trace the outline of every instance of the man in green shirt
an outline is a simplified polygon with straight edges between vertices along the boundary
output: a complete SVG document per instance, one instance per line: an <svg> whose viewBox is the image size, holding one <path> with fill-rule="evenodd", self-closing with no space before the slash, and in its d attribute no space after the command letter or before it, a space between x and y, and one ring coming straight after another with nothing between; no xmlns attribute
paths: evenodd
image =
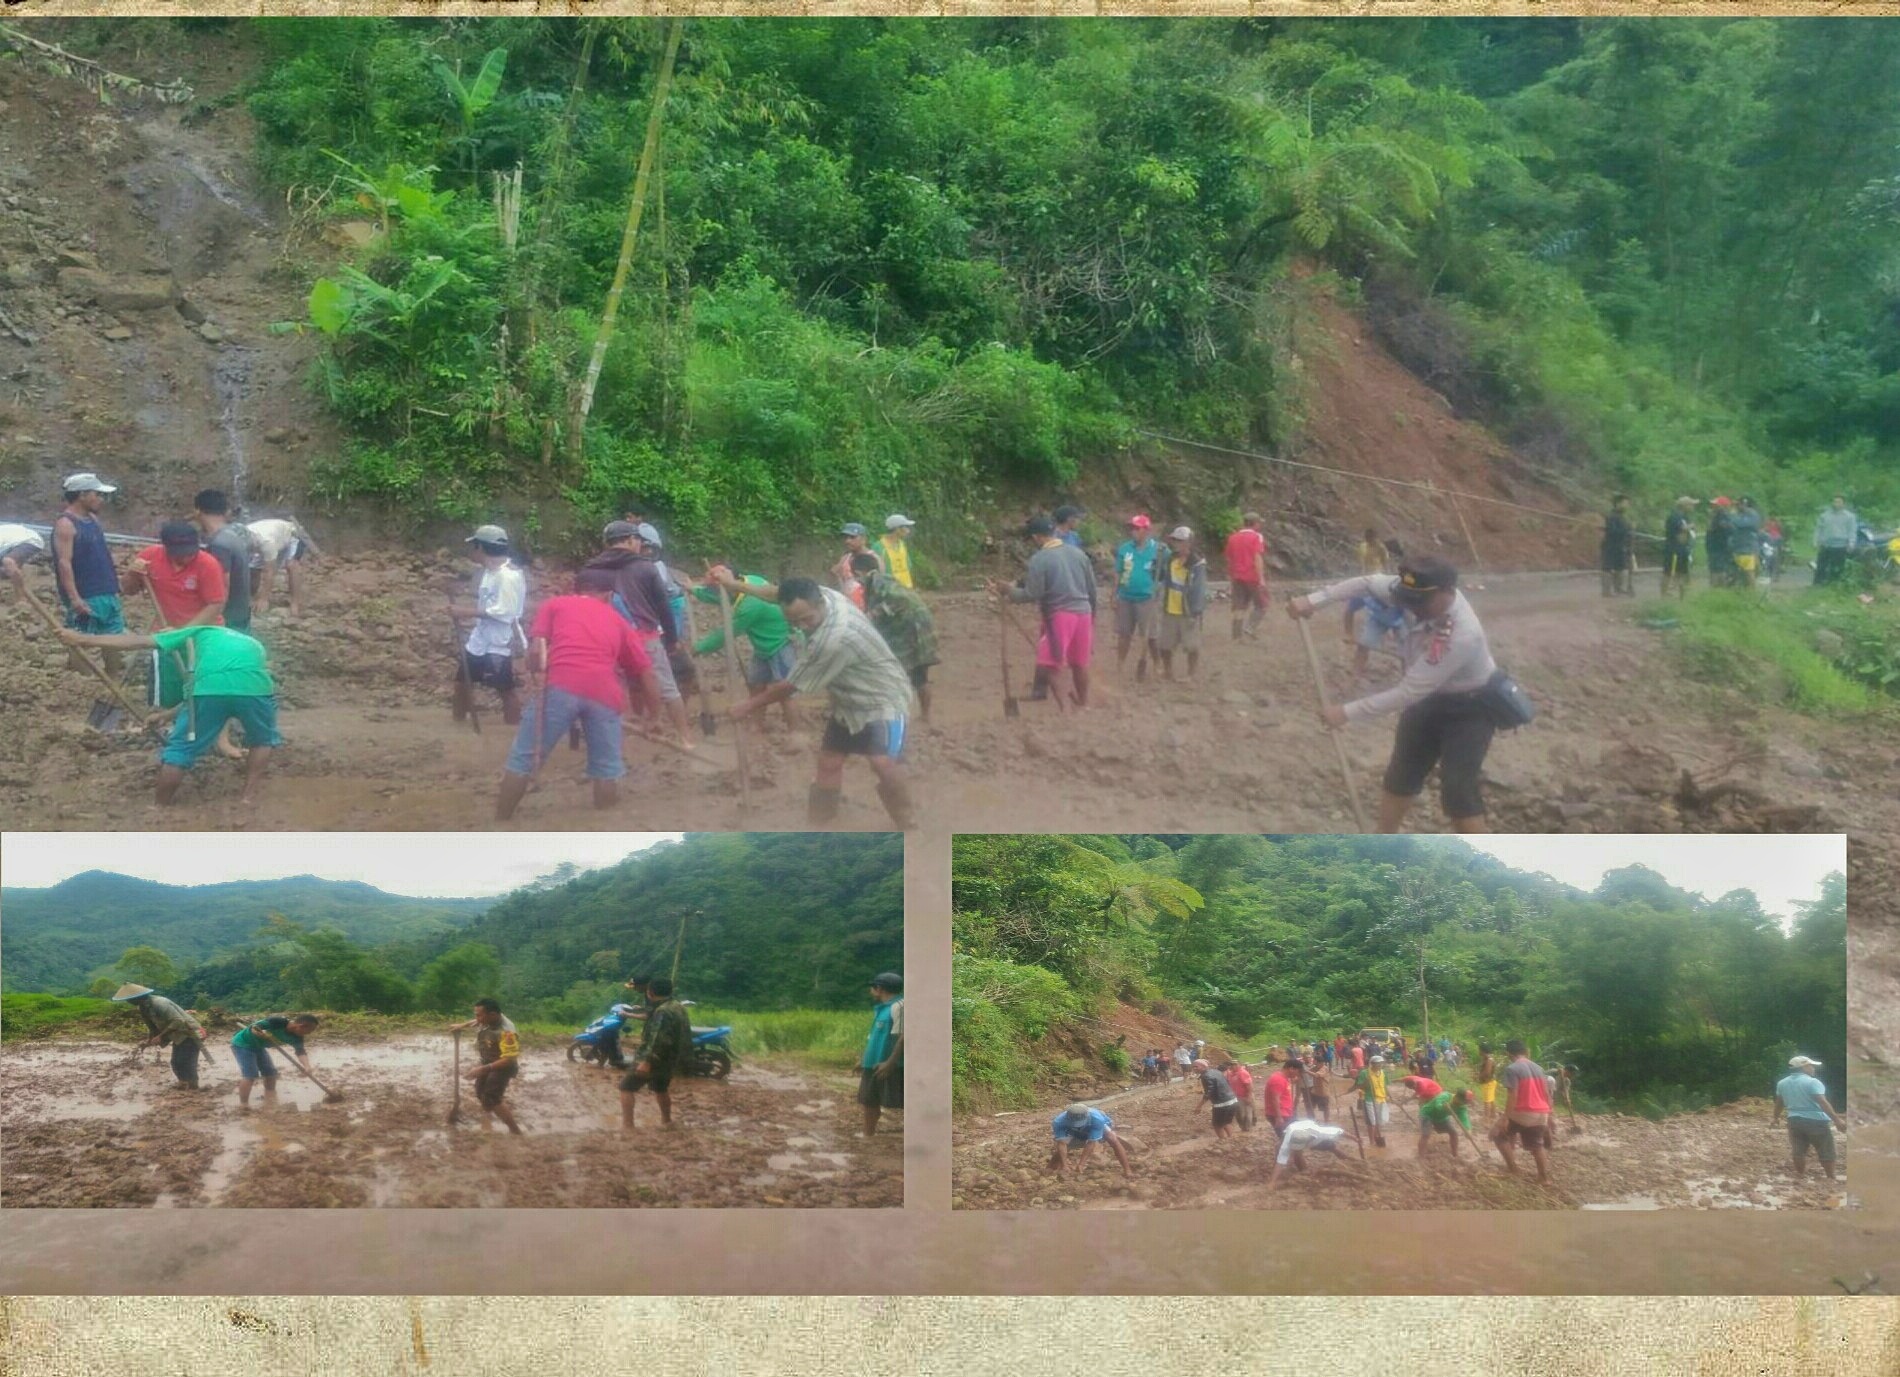
<svg viewBox="0 0 1900 1377"><path fill-rule="evenodd" d="M1420 1103L1417 1110L1420 1133L1417 1154L1421 1159L1425 1156L1429 1142L1434 1132L1441 1133L1449 1138L1453 1157L1458 1156L1458 1132L1461 1128L1468 1139L1470 1135L1469 1106L1473 1098L1469 1089L1460 1089L1455 1092L1444 1091ZM1474 1153L1478 1152L1477 1145L1472 1141Z"/></svg>
<svg viewBox="0 0 1900 1377"><path fill-rule="evenodd" d="M921 720L929 721L930 698L928 669L941 661L933 617L921 596L881 570L874 556L867 553L852 556L851 566L865 593L863 609L908 674L917 698Z"/></svg>
<svg viewBox="0 0 1900 1377"><path fill-rule="evenodd" d="M240 1075L238 1094L241 1108L248 1109L254 1084L262 1079L266 1105L276 1100L277 1069L270 1054L273 1049L284 1052L308 1073L314 1072L303 1040L318 1027L319 1019L314 1015L305 1013L292 1016L274 1015L250 1021L232 1037L231 1047Z"/></svg>
<svg viewBox="0 0 1900 1377"><path fill-rule="evenodd" d="M760 575L748 575L736 582L730 570L718 565L709 572L709 584L695 586L683 573L675 576L691 588L691 597L716 607L720 604L719 584L725 584L729 591L734 636L744 636L751 647L751 661L743 668L747 687L755 692L789 679L797 660L797 645L791 629L766 580ZM723 625L716 625L691 646L694 655L708 655L722 650L726 639ZM794 704L788 700L781 705L787 727L797 727Z"/></svg>
<svg viewBox="0 0 1900 1377"><path fill-rule="evenodd" d="M874 1005L873 1021L860 1062L860 1082L858 1102L864 1112L863 1131L866 1138L875 1135L883 1109L903 1109L904 1073L903 983L901 976L893 972L883 972L874 977L870 985L870 995Z"/></svg>
<svg viewBox="0 0 1900 1377"><path fill-rule="evenodd" d="M129 1002L138 1013L149 1034L138 1046L169 1046L171 1050L171 1066L177 1086L194 1091L200 1089L198 1071L205 1030L189 1012L147 987L129 983L121 986L112 998L114 1002Z"/></svg>
<svg viewBox="0 0 1900 1377"><path fill-rule="evenodd" d="M264 645L249 635L216 625L195 625L160 631L147 635L125 633L93 635L62 629L61 638L68 646L182 652L188 645L196 651L189 700L176 710L170 736L162 750L155 793L158 804L171 804L189 768L215 747L226 724L235 721L242 729L249 752L241 802L257 803L273 749L283 743L277 728L274 682L268 670Z"/></svg>
<svg viewBox="0 0 1900 1377"><path fill-rule="evenodd" d="M683 1005L673 998L672 980L661 976L650 981L645 990L647 1008L643 1035L634 1066L619 1084L623 1131L632 1131L635 1125L635 1108L638 1090L650 1088L660 1108L662 1127L672 1128L670 1085L691 1046L692 1033L689 1015Z"/></svg>

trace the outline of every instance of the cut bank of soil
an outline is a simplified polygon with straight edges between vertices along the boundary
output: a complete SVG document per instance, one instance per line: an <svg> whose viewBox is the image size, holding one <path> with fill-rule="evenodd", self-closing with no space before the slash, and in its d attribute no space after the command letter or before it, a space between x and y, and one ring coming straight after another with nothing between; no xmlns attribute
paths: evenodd
<svg viewBox="0 0 1900 1377"><path fill-rule="evenodd" d="M1549 1187L1538 1186L1528 1152L1519 1151L1519 1175L1509 1175L1473 1114L1482 1160L1475 1160L1467 1143L1455 1159L1437 1134L1425 1160L1416 1159L1417 1126L1395 1102L1384 1152L1370 1146L1361 1165L1342 1088L1334 1091L1334 1121L1346 1127L1344 1161L1309 1152L1304 1174L1287 1169L1272 1194L1266 1188L1278 1141L1263 1119L1252 1131L1217 1141L1196 1081L1132 1091L1103 1104L1121 1134L1134 1142L1134 1180L1125 1182L1112 1156L1099 1148L1085 1175L1059 1179L1046 1169L1051 1145L1050 1120L1061 1105L959 1124L953 1159L953 1203L967 1209L1521 1209L1836 1208L1847 1202L1846 1181L1827 1183L1811 1163L1808 1179L1796 1182L1788 1172L1785 1132L1771 1127L1767 1102L1748 1101L1655 1122L1620 1114L1584 1115L1560 1122Z"/></svg>
<svg viewBox="0 0 1900 1377"><path fill-rule="evenodd" d="M617 1072L567 1062L553 1041L524 1037L523 1070L506 1097L526 1132L484 1131L472 1094L464 1089L460 1127L445 1124L451 1093L451 1050L448 1038L404 1036L374 1043L312 1042L318 1073L346 1099L327 1105L317 1088L285 1068L276 1107L266 1107L258 1088L250 1111L240 1110L228 1044L213 1042L198 1094L173 1088L169 1068L148 1053L133 1064L127 1044L59 1041L0 1047L0 1135L5 1152L0 1201L7 1207L747 1207L856 1208L901 1206L903 1136L890 1126L869 1141L857 1135L856 1078L764 1060L742 1062L725 1081L681 1078L672 1087L677 1129L663 1131L651 1095L641 1095L635 1133L618 1129Z"/></svg>

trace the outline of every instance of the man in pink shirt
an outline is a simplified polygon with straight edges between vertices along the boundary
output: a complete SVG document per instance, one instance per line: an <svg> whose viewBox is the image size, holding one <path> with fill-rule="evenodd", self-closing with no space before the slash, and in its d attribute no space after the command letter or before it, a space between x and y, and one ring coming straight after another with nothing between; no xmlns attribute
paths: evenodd
<svg viewBox="0 0 1900 1377"><path fill-rule="evenodd" d="M1266 544L1260 528L1263 520L1259 513L1250 511L1243 516L1243 526L1228 537L1225 547L1225 560L1231 585L1233 619L1232 630L1234 640L1256 636L1270 598L1266 578L1265 562Z"/></svg>
<svg viewBox="0 0 1900 1377"><path fill-rule="evenodd" d="M661 701L650 657L640 633L610 605L616 582L610 570L584 567L576 577L574 594L549 598L537 611L530 630L529 675L538 692L534 711L525 713L509 756L496 806L497 820L509 820L526 791L540 763L576 721L581 725L587 744L587 777L592 780L595 808L610 808L618 799L618 780L626 773L621 754L622 718L629 704L621 675L637 684L650 703Z"/></svg>
<svg viewBox="0 0 1900 1377"><path fill-rule="evenodd" d="M1254 1122L1251 1094L1253 1079L1251 1072L1245 1065L1237 1061L1230 1061L1222 1069L1230 1087L1240 1102L1241 1106L1239 1125L1244 1132L1250 1130Z"/></svg>

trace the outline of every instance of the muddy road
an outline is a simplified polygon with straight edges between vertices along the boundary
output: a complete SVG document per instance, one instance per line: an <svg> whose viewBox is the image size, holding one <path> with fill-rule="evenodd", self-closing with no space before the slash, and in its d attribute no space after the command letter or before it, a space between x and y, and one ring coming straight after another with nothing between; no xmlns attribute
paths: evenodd
<svg viewBox="0 0 1900 1377"><path fill-rule="evenodd" d="M1252 1131L1216 1141L1196 1082L1141 1088L1100 1104L1133 1147L1135 1180L1125 1182L1112 1157L1099 1150L1084 1176L1059 1179L1045 1169L1051 1146L1049 1121L1062 1105L1005 1116L972 1116L958 1123L952 1185L957 1209L1139 1210L1144 1209L1540 1210L1831 1209L1854 1205L1844 1170L1840 1183L1827 1183L1811 1162L1808 1179L1799 1183L1788 1174L1785 1131L1770 1126L1767 1101L1747 1101L1656 1122L1619 1114L1582 1115L1560 1123L1549 1188L1538 1186L1528 1153L1519 1152L1520 1176L1510 1176L1474 1114L1474 1136L1485 1153L1479 1161L1466 1143L1454 1160L1438 1135L1423 1162L1416 1159L1416 1119L1395 1102L1384 1152L1368 1144L1362 1167L1341 1091L1335 1091L1335 1121L1347 1127L1345 1162L1310 1153L1304 1175L1287 1170L1271 1195L1266 1190L1278 1143L1264 1119ZM1845 1161L1852 1135L1839 1139Z"/></svg>
<svg viewBox="0 0 1900 1377"><path fill-rule="evenodd" d="M64 667L64 651L11 595L0 608L0 705L9 725L0 742L0 772L13 827L87 830L230 827L361 830L453 830L489 827L495 784L512 735L489 700L479 733L448 715L453 663L444 589L467 577L468 566L445 550L432 556L331 560L317 568L304 616L295 622L275 607L258 628L277 670L284 737L266 799L253 811L237 806L238 766L218 759L202 764L169 811L149 803L156 746L129 733L105 739L84 726L96 683ZM1755 704L1679 673L1669 649L1623 605L1605 606L1589 579L1506 575L1473 595L1501 660L1529 687L1543 714L1531 729L1498 740L1488 765L1494 826L1512 831L1833 830L1846 820L1875 833L1900 833L1900 799L1889 786L1900 757L1900 728L1819 723ZM974 593L933 596L945 661L934 673L934 720L914 731L911 763L923 830L1125 830L1129 785L1183 830L1352 830L1336 764L1313 721L1312 686L1292 623L1273 614L1258 642L1231 643L1222 604L1209 612L1209 645L1197 681L1170 684L1118 675L1107 645L1091 709L1077 714L1026 701L1017 722L1001 712L997 616ZM616 809L592 810L580 755L558 749L512 825L530 830L801 828L821 708L809 704L801 728L751 727L752 809L741 808L731 723L690 756L629 736L630 780ZM1355 727L1345 737L1363 798L1373 799L1390 740L1390 723ZM862 766L848 770L841 826L874 830L888 825ZM1335 617L1316 623L1336 696L1356 692ZM716 707L724 700L724 667L713 656L701 663ZM1024 695L1029 654L1018 640L1010 657ZM1441 825L1429 795L1414 820L1421 830ZM537 589L554 590L560 575L540 574Z"/></svg>
<svg viewBox="0 0 1900 1377"><path fill-rule="evenodd" d="M228 1039L214 1040L198 1094L174 1088L168 1066L121 1043L56 1041L6 1045L0 1054L0 1203L7 1207L747 1207L897 1207L903 1198L901 1130L857 1138L854 1078L767 1060L741 1062L725 1082L684 1078L673 1085L676 1130L662 1131L651 1097L642 1096L636 1133L618 1129L617 1076L602 1068L569 1064L557 1040L524 1036L523 1071L507 1095L525 1135L483 1131L479 1111L465 1092L461 1126L446 1124L451 1092L451 1046L444 1036L403 1035L375 1042L312 1042L313 1063L345 1099L328 1105L314 1085L286 1070L276 1107L239 1108Z"/></svg>

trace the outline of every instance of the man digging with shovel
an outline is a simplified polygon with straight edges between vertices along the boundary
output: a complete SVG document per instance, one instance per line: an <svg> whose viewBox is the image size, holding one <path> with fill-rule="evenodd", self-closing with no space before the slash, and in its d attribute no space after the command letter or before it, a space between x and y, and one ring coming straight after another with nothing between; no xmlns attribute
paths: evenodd
<svg viewBox="0 0 1900 1377"><path fill-rule="evenodd" d="M238 1098L241 1109L249 1109L253 1088L261 1078L265 1105L273 1105L277 1097L277 1069L269 1051L273 1048L281 1051L314 1081L315 1075L305 1047L305 1038L316 1029L320 1021L315 1014L302 1013L294 1015L273 1015L250 1022L236 1033L231 1040L232 1055L239 1072ZM341 1099L340 1095L323 1087L329 1099Z"/></svg>
<svg viewBox="0 0 1900 1377"><path fill-rule="evenodd" d="M523 1133L509 1108L503 1101L509 1085L518 1074L520 1045L516 1027L501 1012L497 999L485 997L474 1002L472 1020L450 1027L453 1034L474 1028L477 1065L463 1074L470 1081L478 1104L483 1113L483 1129L492 1132L494 1118L499 1118L513 1136ZM458 1116L452 1111L451 1122Z"/></svg>

